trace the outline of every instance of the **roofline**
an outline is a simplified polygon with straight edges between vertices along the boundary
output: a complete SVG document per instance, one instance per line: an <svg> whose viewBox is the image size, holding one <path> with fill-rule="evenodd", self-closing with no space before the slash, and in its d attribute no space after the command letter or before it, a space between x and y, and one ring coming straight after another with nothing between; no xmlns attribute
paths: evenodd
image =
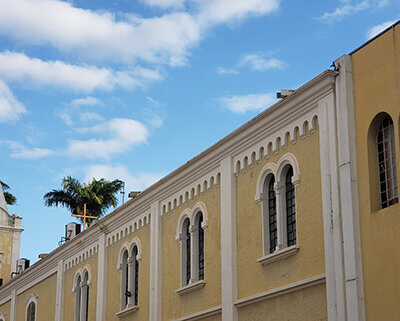
<svg viewBox="0 0 400 321"><path fill-rule="evenodd" d="M376 35L372 38L349 53L350 56L367 45L371 42L375 40L375 39L379 37L384 33L388 31L389 29L393 29L400 23L400 19Z"/></svg>

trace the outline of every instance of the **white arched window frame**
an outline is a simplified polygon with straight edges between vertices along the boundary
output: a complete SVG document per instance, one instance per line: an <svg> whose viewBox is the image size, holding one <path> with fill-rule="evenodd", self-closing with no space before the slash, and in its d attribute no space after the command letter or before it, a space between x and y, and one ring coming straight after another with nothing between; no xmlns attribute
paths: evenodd
<svg viewBox="0 0 400 321"><path fill-rule="evenodd" d="M31 294L28 298L26 302L26 307L25 316L26 316L25 320L28 321L36 321L37 319L37 304L38 302L37 297L35 294Z"/></svg>
<svg viewBox="0 0 400 321"><path fill-rule="evenodd" d="M287 153L280 158L277 164L271 162L264 166L259 175L257 182L255 201L262 204L262 225L263 247L263 256L258 261L265 264L298 252L299 246L296 244L288 247L287 214L286 189L286 175L290 167L293 171L293 175L291 181L294 187L293 193L295 194L296 189L300 182L300 173L298 163L296 158L292 153ZM269 211L268 204L269 199L267 190L270 180L273 176L275 180L274 188L276 201L277 242L274 252L270 251Z"/></svg>
<svg viewBox="0 0 400 321"><path fill-rule="evenodd" d="M79 269L75 272L73 286L72 290L75 295L75 321L88 321L89 303L90 292L91 278L91 272L90 268L87 264L83 269Z"/></svg>
<svg viewBox="0 0 400 321"><path fill-rule="evenodd" d="M176 241L180 243L181 265L181 288L175 291L180 294L183 294L204 286L205 283L204 278L205 271L204 267L205 249L205 233L204 233L208 226L208 217L206 208L203 202L198 202L191 210L187 209L181 213L178 222L176 236Z"/></svg>
<svg viewBox="0 0 400 321"><path fill-rule="evenodd" d="M118 263L118 268L121 272L121 311L127 310L131 310L136 309L138 305L139 289L139 263L141 260L141 244L139 239L135 237L130 243L125 243L121 246Z"/></svg>
<svg viewBox="0 0 400 321"><path fill-rule="evenodd" d="M6 321L6 319L4 315L2 315L4 314L0 312L0 321Z"/></svg>

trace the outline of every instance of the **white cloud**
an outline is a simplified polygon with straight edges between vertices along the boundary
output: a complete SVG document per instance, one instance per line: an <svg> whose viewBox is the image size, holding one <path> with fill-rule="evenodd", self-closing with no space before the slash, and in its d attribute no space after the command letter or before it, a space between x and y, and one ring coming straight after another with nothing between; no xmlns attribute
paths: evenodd
<svg viewBox="0 0 400 321"><path fill-rule="evenodd" d="M68 64L60 61L45 61L35 58L31 58L21 53L6 51L0 54L0 76L8 80L29 82L35 85L57 86L77 91L91 92L97 89L110 90L116 87L131 88L140 85L140 82L127 72L116 72L108 69L91 66L80 66Z"/></svg>
<svg viewBox="0 0 400 321"><path fill-rule="evenodd" d="M139 59L151 62L157 62L166 63L173 66L180 66L187 62L188 50L199 43L208 29L214 24L227 23L252 16L260 16L276 11L279 6L279 0L192 0L191 5L191 13L182 11L165 14L157 17L143 18L136 15L125 15L121 18L117 18L115 14L105 11L100 12L74 7L70 2L55 0L15 0L11 1L0 1L0 33L8 37L21 40L34 45L51 45L59 50L94 59L107 59L123 61L132 61ZM142 0L151 5L180 5L184 0Z"/></svg>
<svg viewBox="0 0 400 321"><path fill-rule="evenodd" d="M30 148L25 147L24 145L18 142L14 141L6 141L6 142L9 146L11 150L10 156L13 158L28 159L37 159L49 156L55 155L55 152L53 150L40 148L36 147Z"/></svg>
<svg viewBox="0 0 400 321"><path fill-rule="evenodd" d="M17 99L13 94L8 86L0 79L0 123L11 122L18 120L22 114L26 113L26 110L23 104L17 100Z"/></svg>
<svg viewBox="0 0 400 321"><path fill-rule="evenodd" d="M282 61L278 59L274 58L271 58L267 59L261 54L246 54L241 60L239 64L240 66L244 66L248 65L253 71L260 71L260 72L272 69L281 69L285 68L286 64Z"/></svg>
<svg viewBox="0 0 400 321"><path fill-rule="evenodd" d="M370 8L371 4L369 0L364 0L362 1L341 1L343 4L335 9L333 12L325 13L320 17L318 19L324 22L328 22L329 23L343 18L346 16L352 15Z"/></svg>
<svg viewBox="0 0 400 321"><path fill-rule="evenodd" d="M140 122L132 119L119 118L115 118L102 124L87 128L83 128L79 130L82 133L92 133L105 136L103 139L95 138L84 140L71 140L68 145L67 154L72 157L94 159L99 158L108 159L115 155L123 153L129 150L133 146L146 142L149 135L149 132L146 126Z"/></svg>
<svg viewBox="0 0 400 321"><path fill-rule="evenodd" d="M217 98L217 100L221 105L223 107L229 110L234 113L244 113L250 111L259 111L267 108L276 101L275 95L271 93L266 93L264 94L252 94L240 96L233 96Z"/></svg>
<svg viewBox="0 0 400 321"><path fill-rule="evenodd" d="M88 182L94 178L98 179L103 178L110 180L119 179L125 182L125 188L126 196L131 191L142 191L163 177L164 175L160 173L141 173L136 175L132 175L127 167L122 165L118 165L114 166L110 165L95 165L88 168L85 177L85 181Z"/></svg>
<svg viewBox="0 0 400 321"><path fill-rule="evenodd" d="M370 39L374 37L396 22L396 20L392 20L394 21L388 21L370 28L367 33L366 38L369 39Z"/></svg>
<svg viewBox="0 0 400 321"><path fill-rule="evenodd" d="M75 99L70 102L70 105L77 107L82 106L90 106L101 105L103 104L102 101L97 98L90 96L83 98Z"/></svg>
<svg viewBox="0 0 400 321"><path fill-rule="evenodd" d="M184 5L185 0L139 0L143 3L149 6L159 7L160 8L165 9L169 8L178 9L183 7Z"/></svg>
<svg viewBox="0 0 400 321"><path fill-rule="evenodd" d="M94 121L104 121L104 118L100 115L98 113L92 112L81 112L79 116L81 121L85 122Z"/></svg>
<svg viewBox="0 0 400 321"><path fill-rule="evenodd" d="M239 74L239 71L238 71L234 69L229 69L222 67L217 67L217 73L220 74Z"/></svg>

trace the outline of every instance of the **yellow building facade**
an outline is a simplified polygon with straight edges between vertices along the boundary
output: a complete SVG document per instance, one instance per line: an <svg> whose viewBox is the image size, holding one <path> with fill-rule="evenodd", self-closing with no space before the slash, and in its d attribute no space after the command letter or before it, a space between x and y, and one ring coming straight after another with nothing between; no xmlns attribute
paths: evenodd
<svg viewBox="0 0 400 321"><path fill-rule="evenodd" d="M285 93L284 98L226 137L100 220L0 287L0 321L23 321L44 320L67 321L105 321L130 320L173 321L196 320L219 321L310 320L348 321L377 320L399 320L400 279L397 274L400 262L400 250L397 246L398 200L396 164L400 158L400 107L399 66L400 28L395 25L357 50L336 60L333 69L325 71L295 91Z"/></svg>

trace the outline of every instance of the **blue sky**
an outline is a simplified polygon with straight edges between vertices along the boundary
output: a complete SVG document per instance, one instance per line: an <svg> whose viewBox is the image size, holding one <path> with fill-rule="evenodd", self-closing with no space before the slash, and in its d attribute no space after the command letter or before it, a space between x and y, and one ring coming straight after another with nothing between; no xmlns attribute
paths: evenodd
<svg viewBox="0 0 400 321"><path fill-rule="evenodd" d="M101 177L124 180L128 190L141 190L178 167L275 102L276 92L282 89L294 89L330 67L333 60L353 50L400 17L400 2L392 0L361 0L290 1L268 0L79 0L71 1L47 0L0 0L0 179L8 183L19 204L9 207L10 212L23 216L24 231L22 238L21 256L36 261L38 254L53 250L64 233L64 224L73 220L66 209L44 207L43 195L52 189L59 188L62 176L71 175L83 181Z"/></svg>

